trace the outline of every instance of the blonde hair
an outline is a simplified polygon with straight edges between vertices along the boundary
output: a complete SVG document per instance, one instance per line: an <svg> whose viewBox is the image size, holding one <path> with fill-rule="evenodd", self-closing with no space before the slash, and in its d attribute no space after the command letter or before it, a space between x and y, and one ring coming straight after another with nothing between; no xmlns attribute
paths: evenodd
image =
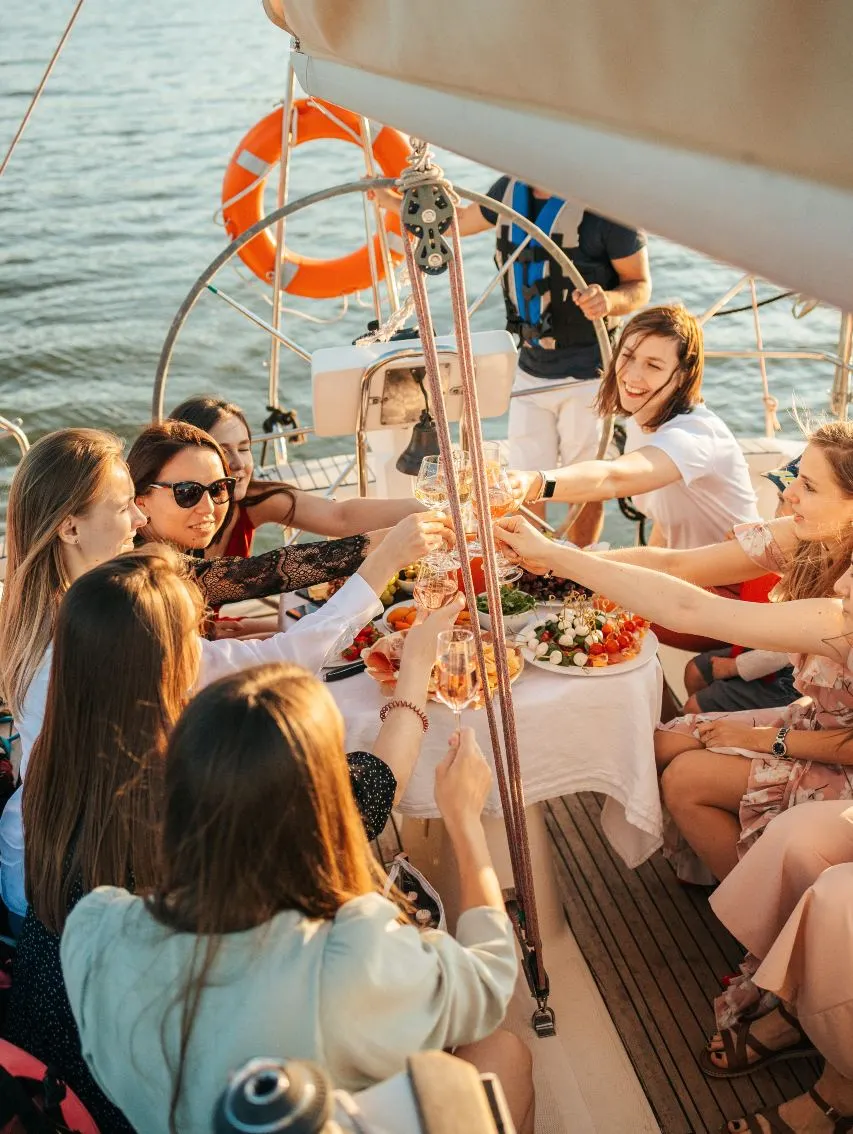
<svg viewBox="0 0 853 1134"><path fill-rule="evenodd" d="M773 594L774 601L790 600L832 596L835 582L849 569L853 552L853 525L839 523L837 538L831 541L799 541L790 562ZM845 496L853 499L853 421L833 421L824 423L808 431L808 444L820 450L827 461L836 484Z"/></svg>
<svg viewBox="0 0 853 1134"><path fill-rule="evenodd" d="M7 518L7 572L0 608L0 689L13 714L20 715L29 687L53 636L56 613L60 599L70 584L58 535L61 524L71 515L82 515L98 499L116 462L122 462L122 443L114 435L93 429L77 428L55 431L36 442L23 458L14 475L9 494Z"/></svg>

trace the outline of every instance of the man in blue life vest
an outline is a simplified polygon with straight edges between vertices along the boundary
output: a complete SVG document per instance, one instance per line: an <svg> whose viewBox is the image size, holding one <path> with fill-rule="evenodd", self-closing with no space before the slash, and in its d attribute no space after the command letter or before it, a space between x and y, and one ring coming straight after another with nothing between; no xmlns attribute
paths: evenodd
<svg viewBox="0 0 853 1134"><path fill-rule="evenodd" d="M508 330L520 338L515 392L571 381L570 387L512 399L509 416L509 466L515 469L559 468L596 457L602 427L593 407L603 363L591 320L603 317L612 337L622 317L646 305L652 290L645 235L506 175L494 182L488 194L533 221L567 253L588 285L579 291L537 243L530 241L502 278ZM497 227L496 262L500 269L523 242L526 233L496 212L472 203L456 211L460 235L471 235ZM567 536L581 547L596 541L602 527L603 503L586 504ZM399 208L399 196L381 190L377 195L383 207Z"/></svg>

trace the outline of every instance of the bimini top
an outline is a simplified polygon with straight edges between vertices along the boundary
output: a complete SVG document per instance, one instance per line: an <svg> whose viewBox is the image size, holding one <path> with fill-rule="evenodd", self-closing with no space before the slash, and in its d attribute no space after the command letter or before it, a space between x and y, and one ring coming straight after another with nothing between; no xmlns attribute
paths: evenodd
<svg viewBox="0 0 853 1134"><path fill-rule="evenodd" d="M853 6L848 0L714 0L642 0L431 0L426 6L391 0L264 0L265 9L300 40L294 64L305 90L571 198L622 221L637 224L848 310L853 306L848 237L853 228L853 149L851 145Z"/></svg>

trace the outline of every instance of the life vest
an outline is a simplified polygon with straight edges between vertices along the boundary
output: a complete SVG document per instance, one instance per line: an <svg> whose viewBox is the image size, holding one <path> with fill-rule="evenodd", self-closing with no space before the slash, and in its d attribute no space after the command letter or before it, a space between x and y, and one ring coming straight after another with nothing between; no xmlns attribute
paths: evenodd
<svg viewBox="0 0 853 1134"><path fill-rule="evenodd" d="M507 330L519 336L520 341L536 342L539 338L552 337L558 347L593 345L597 342L594 327L571 298L574 284L537 242L531 241L504 275L502 281L507 314ZM535 222L571 259L588 285L598 284L606 291L618 285L619 277L613 265L590 259L580 246L580 229L585 213L582 205L552 197L543 202ZM516 224L499 214L495 261L500 269L524 241L526 233ZM531 220L533 194L529 185L511 178L501 201ZM619 321L607 321L611 331Z"/></svg>

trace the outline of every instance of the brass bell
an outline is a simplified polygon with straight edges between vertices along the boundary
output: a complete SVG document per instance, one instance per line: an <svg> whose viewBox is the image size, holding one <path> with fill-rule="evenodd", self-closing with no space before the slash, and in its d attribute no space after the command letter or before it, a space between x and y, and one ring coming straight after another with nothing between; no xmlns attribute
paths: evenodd
<svg viewBox="0 0 853 1134"><path fill-rule="evenodd" d="M423 409L419 421L414 425L410 441L397 460L396 469L403 474L417 477L424 457L435 455L439 452L439 443L435 423L428 409Z"/></svg>

